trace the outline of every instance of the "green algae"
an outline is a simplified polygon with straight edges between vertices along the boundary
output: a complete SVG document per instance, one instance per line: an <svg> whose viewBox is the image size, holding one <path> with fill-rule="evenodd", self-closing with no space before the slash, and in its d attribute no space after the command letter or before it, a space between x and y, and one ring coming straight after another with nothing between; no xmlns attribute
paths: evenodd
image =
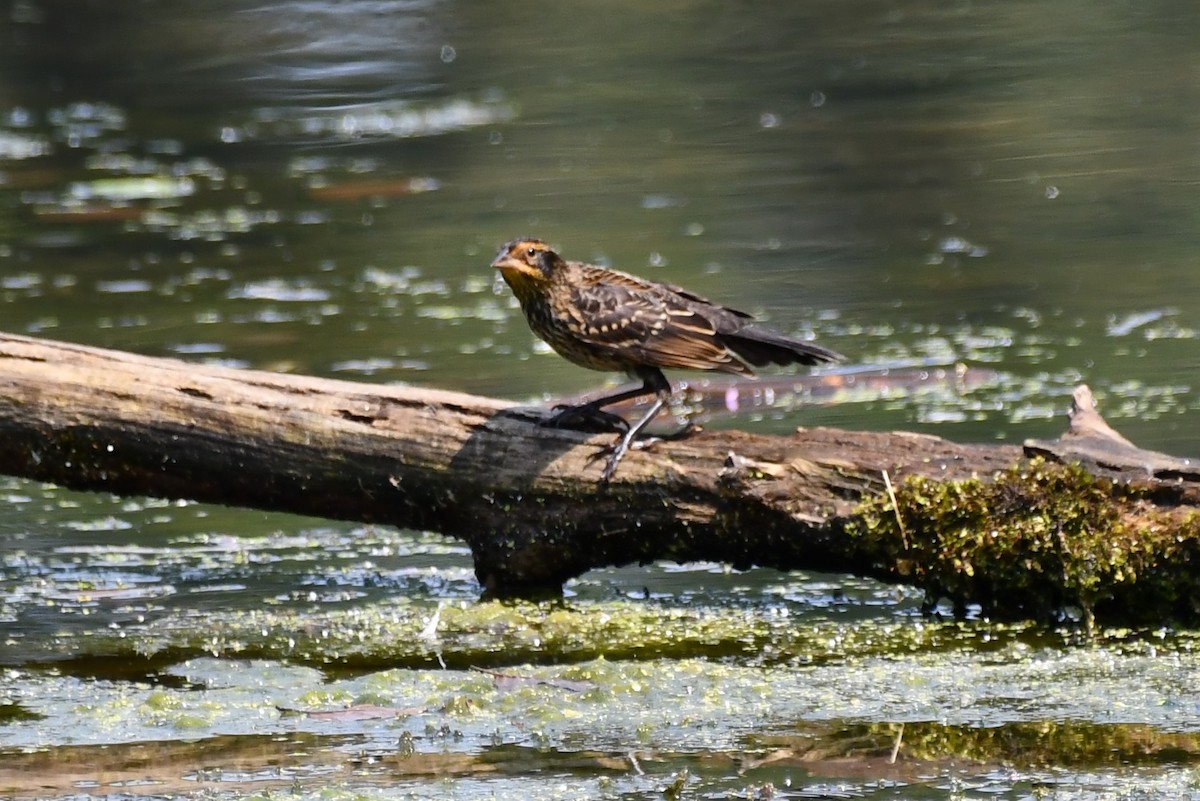
<svg viewBox="0 0 1200 801"><path fill-rule="evenodd" d="M947 598L959 614L976 604L984 615L1001 619L1030 619L1041 621L1081 619L1090 630L1097 622L1115 624L1160 624L1170 621L1194 622L1200 618L1200 576L1192 567L1200 558L1200 516L1194 511L1155 508L1149 501L1153 489L1094 476L1078 465L1063 465L1035 459L986 479L947 482L913 476L895 487L895 498L883 494L861 505L848 533L883 572L925 591L928 608Z"/></svg>
<svg viewBox="0 0 1200 801"><path fill-rule="evenodd" d="M631 600L583 603L507 601L445 603L438 611L400 599L344 609L264 609L205 613L201 622L195 613L167 615L142 624L94 630L60 638L54 644L70 661L57 661L53 652L38 657L92 675L147 673L196 656L272 659L320 668L330 674L357 673L392 667L493 667L526 663L574 663L592 659L629 660L706 658L764 664L821 664L877 656L1002 647L1005 642L1069 644L1070 637L1025 624L1006 625L968 621L925 622L908 616L889 621L826 619L800 622L762 610L670 606Z"/></svg>
<svg viewBox="0 0 1200 801"><path fill-rule="evenodd" d="M1171 732L1141 724L1105 724L1086 721L1058 721L1012 722L997 726L948 725L934 722L883 722L861 723L834 721L821 725L800 724L800 735L751 736L750 748L787 748L791 753L775 757L809 762L835 759L889 757L895 751L898 760L934 763L950 759L969 760L985 766L1000 764L1029 768L1052 766L1081 769L1109 766L1156 765L1191 765L1200 763L1200 732Z"/></svg>
<svg viewBox="0 0 1200 801"><path fill-rule="evenodd" d="M246 777L304 784L332 771L353 782L403 782L429 776L527 775L543 770L611 774L617 782L637 782L632 797L644 797L643 769L659 793L686 767L694 776L684 794L729 781L777 782L806 775L899 777L927 782L961 768L974 776L1000 765L1065 767L1194 765L1199 731L1197 647L1179 647L1174 656L1143 646L1140 656L1115 632L1112 646L1035 647L1014 628L1008 639L990 624L995 640L983 636L943 651L919 649L910 654L874 652L866 639L832 637L829 648L843 642L848 652L840 661L764 664L708 659L608 660L512 665L503 674L529 679L514 683L474 670L393 668L355 675L226 656L192 659L171 669L189 690L101 680L80 681L54 673L14 672L12 687L43 720L0 731L0 779L13 770L12 782L62 775L60 768L82 755L81 745L98 744L113 775L179 787L202 771L211 788L242 789ZM908 627L983 634L984 626L951 622L934 626L914 618ZM354 717L353 708L366 703L404 712L390 717ZM904 723L899 767L881 763ZM47 743L55 745L26 760L21 750ZM296 708L327 713L324 717L288 714ZM160 752L174 761L146 761L146 754ZM1104 762L1103 752L1115 748L1118 758ZM1137 728L1112 722L1137 719ZM62 699L86 700L71 708Z"/></svg>
<svg viewBox="0 0 1200 801"><path fill-rule="evenodd" d="M15 703L0 703L0 727L10 723L36 721L44 718L44 715L31 711L21 704Z"/></svg>

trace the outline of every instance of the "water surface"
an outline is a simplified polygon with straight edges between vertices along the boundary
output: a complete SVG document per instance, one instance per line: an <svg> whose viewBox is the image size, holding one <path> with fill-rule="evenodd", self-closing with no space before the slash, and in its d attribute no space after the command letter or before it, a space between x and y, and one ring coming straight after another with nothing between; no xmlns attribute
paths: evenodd
<svg viewBox="0 0 1200 801"><path fill-rule="evenodd" d="M959 440L1018 440L1059 434L1073 385L1091 384L1109 421L1138 444L1183 456L1200 454L1200 273L1195 270L1198 13L1190 4L893 2L726 5L395 2L140 4L39 1L12 3L0 25L0 329L203 362L442 387L525 400L575 394L605 381L540 348L487 266L498 245L517 235L540 235L567 254L682 284L849 355L849 370L978 367L995 378L962 392L883 392L729 422L766 433L815 424L926 431ZM914 593L842 577L665 565L590 574L569 585L565 608L479 605L468 552L438 537L181 503L91 496L5 479L0 552L0 748L29 760L0 783L0 796L243 794L276 791L428 797L645 797L679 782L695 796L857 797L1154 798L1198 792L1189 744L1160 738L1197 733L1194 642L1191 632L1109 632L1090 645L1073 634L921 619ZM905 750L912 770L884 770L869 759L803 761L797 741L834 726L945 726L953 733L1070 723L1062 739L1114 744L1115 762L995 756L964 767ZM100 744L157 750L163 770L146 770L145 751L118 751L109 782L64 764L95 764ZM549 685L505 687L469 665L596 685L582 694ZM278 709L339 709L351 703L406 711L390 719L314 719ZM274 740L315 755L298 761L263 745ZM74 777L57 784L20 784L37 773ZM1131 739L1162 759L1135 761ZM641 625L598 630L605 619Z"/></svg>

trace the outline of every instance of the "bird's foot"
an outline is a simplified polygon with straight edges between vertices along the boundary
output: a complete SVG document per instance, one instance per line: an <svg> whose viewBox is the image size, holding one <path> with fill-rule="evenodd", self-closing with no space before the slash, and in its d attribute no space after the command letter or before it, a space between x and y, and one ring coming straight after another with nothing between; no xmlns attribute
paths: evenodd
<svg viewBox="0 0 1200 801"><path fill-rule="evenodd" d="M652 447L659 442L680 440L700 430L699 426L689 423L677 431L667 434L631 437L627 434L621 437L617 442L599 449L589 462L594 461L603 456L607 456L604 469L602 473L600 483L608 483L614 476L618 465L625 455L631 450L643 450Z"/></svg>
<svg viewBox="0 0 1200 801"><path fill-rule="evenodd" d="M601 476L600 483L605 484L609 483L615 474L618 465L625 455L631 450L641 450L651 447L656 443L663 441L663 437L653 436L630 440L628 436L623 436L618 442L600 449L596 453L590 461L594 461L603 456L607 456L604 469Z"/></svg>
<svg viewBox="0 0 1200 801"><path fill-rule="evenodd" d="M601 485L609 483L615 474L618 465L633 444L627 436L622 436L620 440L612 445L602 448L596 452L591 461L598 459L602 456L607 456L600 480Z"/></svg>
<svg viewBox="0 0 1200 801"><path fill-rule="evenodd" d="M592 433L625 433L629 431L629 423L621 417L599 408L584 404L579 406L568 406L562 405L554 407L555 414L544 421L541 425L554 428L565 428Z"/></svg>

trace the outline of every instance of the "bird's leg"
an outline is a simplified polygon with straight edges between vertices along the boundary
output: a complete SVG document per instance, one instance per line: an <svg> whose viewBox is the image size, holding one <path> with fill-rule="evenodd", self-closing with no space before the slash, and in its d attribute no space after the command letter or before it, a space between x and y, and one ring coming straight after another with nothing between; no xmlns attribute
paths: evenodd
<svg viewBox="0 0 1200 801"><path fill-rule="evenodd" d="M646 414L625 432L609 453L601 479L601 483L608 483L613 476L620 461L628 451L634 440L659 412L665 404L669 396L669 392L660 392Z"/></svg>
<svg viewBox="0 0 1200 801"><path fill-rule="evenodd" d="M634 424L628 428L610 451L601 478L601 483L607 483L612 479L619 463L639 435L661 410L671 395L671 386L659 368L643 368L636 373L644 382L640 389L627 391L602 400L607 404L651 393L656 395L655 400L643 416Z"/></svg>
<svg viewBox="0 0 1200 801"><path fill-rule="evenodd" d="M671 386L659 368L643 367L636 370L635 375L643 379L643 386L618 392L580 405L558 409L556 414L542 424L546 426L574 428L584 426L593 431L598 426L608 426L603 431L615 431L621 433L619 441L599 452L608 456L600 483L608 483L615 473L619 463L645 428L659 413L671 395ZM627 421L615 414L602 410L604 406L643 396L653 393L656 397L650 407L632 427Z"/></svg>

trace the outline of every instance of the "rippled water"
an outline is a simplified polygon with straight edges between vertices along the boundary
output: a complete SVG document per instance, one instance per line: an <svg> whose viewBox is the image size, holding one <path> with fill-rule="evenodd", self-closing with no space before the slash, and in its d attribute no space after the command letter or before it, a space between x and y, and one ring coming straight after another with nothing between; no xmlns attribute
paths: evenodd
<svg viewBox="0 0 1200 801"><path fill-rule="evenodd" d="M972 367L989 380L925 391L885 378L836 403L762 410L731 423L770 432L807 424L924 430L959 440L1020 440L1060 433L1071 387L1090 383L1111 423L1140 445L1184 456L1200 454L1200 273L1195 268L1198 13L1186 4L823 2L775 6L476 4L437 1L142 4L21 0L0 21L0 329L190 360L459 389L520 399L576 394L603 381L540 348L486 265L499 244L521 233L545 237L567 254L683 284L850 355L848 370ZM507 647L538 668L566 659L606 690L557 717L554 689L529 690L534 715L462 667L448 673L399 646L367 655L301 631L304 659L286 650L285 619L273 619L246 674L227 640L192 640L208 618L241 637L256 610L311 616L334 630L361 612L418 627L476 604L469 553L436 537L187 504L94 497L11 480L2 484L0 701L44 718L0 717L0 749L197 738L237 754L213 793L255 792L261 764L221 737L293 732L274 704L318 707L359 701L426 708L412 725L337 722L313 753L365 752L363 787L404 797L630 797L659 792L685 769L699 798L774 786L781 797L1184 797L1197 792L1191 756L1132 766L989 764L959 775L933 760L913 774L861 773L862 765L738 769L733 758L771 754L769 738L828 719L989 727L1061 719L1195 732L1194 657L1187 633L1119 633L1095 648L1035 633L1012 638L986 624L953 647L891 635L948 625L920 619L912 593L835 576L732 574L715 565L596 571L567 587L582 620L647 613L648 628L676 632L670 620L721 621L711 643L680 628L677 653L647 634L641 662L632 644L611 664L579 644L541 651L519 632L546 609L491 621L488 644L458 645L503 667ZM438 763L455 781L370 774L407 730L417 753L490 754L503 776ZM314 759L275 776L302 794L352 787L345 756ZM422 670L340 678L326 697L311 664L375 671L387 657ZM170 795L196 788L158 776L158 791L127 783L101 791ZM620 764L537 762L599 749ZM86 776L49 794L99 793ZM724 628L741 619L756 635L741 644ZM204 683L238 687L231 700Z"/></svg>

